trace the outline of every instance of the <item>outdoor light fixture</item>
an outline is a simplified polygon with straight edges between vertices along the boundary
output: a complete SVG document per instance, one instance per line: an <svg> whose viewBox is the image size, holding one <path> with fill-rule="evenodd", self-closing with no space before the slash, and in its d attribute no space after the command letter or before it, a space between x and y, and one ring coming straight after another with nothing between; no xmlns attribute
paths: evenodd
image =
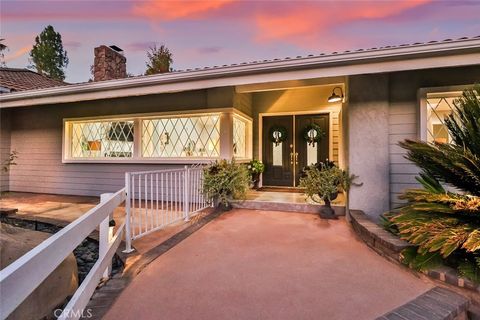
<svg viewBox="0 0 480 320"><path fill-rule="evenodd" d="M332 94L328 99L328 103L329 101L330 103L342 101L343 97L343 92L341 87L338 86L333 89ZM341 90L340 91L340 95L336 94L335 91L337 89Z"/></svg>

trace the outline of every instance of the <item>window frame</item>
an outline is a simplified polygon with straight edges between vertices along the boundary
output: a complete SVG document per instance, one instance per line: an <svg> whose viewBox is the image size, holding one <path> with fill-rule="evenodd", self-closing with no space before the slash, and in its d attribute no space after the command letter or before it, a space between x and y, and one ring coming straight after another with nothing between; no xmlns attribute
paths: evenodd
<svg viewBox="0 0 480 320"><path fill-rule="evenodd" d="M459 97L465 89L473 88L473 85L458 85L456 86L451 86L433 87L423 88L419 89L418 94L418 99L420 108L419 117L419 121L417 126L418 132L417 136L419 140L427 142L428 138L428 131L427 116L428 110L427 99L429 98L442 97L446 98Z"/></svg>
<svg viewBox="0 0 480 320"><path fill-rule="evenodd" d="M230 122L224 119L233 119L234 116L246 120L247 124L246 150L247 154L247 158L241 158L241 160L247 160L251 159L252 151L252 142L251 131L253 119L235 108L224 108L211 109L205 109L181 111L173 113L170 111L166 112L129 114L67 118L63 118L62 141L62 163L100 163L149 164L153 163L162 164L188 164L209 163L216 160L233 157L233 134L230 135L232 138L227 149L224 145L226 140L221 137L226 126L233 133L233 127ZM218 157L142 157L142 121L148 119L163 118L198 117L207 115L219 115L219 120L220 132L219 147L220 153ZM75 122L97 122L100 121L134 121L134 130L133 153L133 157L76 158L71 156L72 130L72 124ZM231 150L231 154L226 154L225 150Z"/></svg>

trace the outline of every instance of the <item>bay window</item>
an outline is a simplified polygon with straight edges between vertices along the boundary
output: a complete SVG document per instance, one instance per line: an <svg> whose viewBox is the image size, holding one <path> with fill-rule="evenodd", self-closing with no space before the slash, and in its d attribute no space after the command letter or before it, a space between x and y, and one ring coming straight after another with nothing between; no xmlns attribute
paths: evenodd
<svg viewBox="0 0 480 320"><path fill-rule="evenodd" d="M154 161L171 162L187 160L192 161L209 161L222 158L234 158L245 159L251 155L251 119L238 113L231 108L228 112L200 113L195 114L123 116L119 117L90 119L64 119L64 139L63 162L109 162L113 161L124 162L149 162ZM232 142L221 138L223 130L229 130ZM221 147L221 142L226 145L230 143L230 147ZM222 114L229 115L223 118ZM229 121L221 119L233 119Z"/></svg>

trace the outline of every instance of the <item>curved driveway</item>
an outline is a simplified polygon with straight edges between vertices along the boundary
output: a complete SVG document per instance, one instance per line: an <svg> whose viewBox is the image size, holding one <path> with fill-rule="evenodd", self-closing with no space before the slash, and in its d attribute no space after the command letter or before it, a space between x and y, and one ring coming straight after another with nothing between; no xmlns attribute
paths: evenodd
<svg viewBox="0 0 480 320"><path fill-rule="evenodd" d="M126 288L106 315L105 319L130 319L134 320L161 319L171 320L194 319L275 319L324 319L328 320L343 319L373 319L427 291L431 287L400 267L389 262L372 251L357 239L344 220L321 220L317 216L307 214L236 209L223 215L211 222L153 262Z"/></svg>

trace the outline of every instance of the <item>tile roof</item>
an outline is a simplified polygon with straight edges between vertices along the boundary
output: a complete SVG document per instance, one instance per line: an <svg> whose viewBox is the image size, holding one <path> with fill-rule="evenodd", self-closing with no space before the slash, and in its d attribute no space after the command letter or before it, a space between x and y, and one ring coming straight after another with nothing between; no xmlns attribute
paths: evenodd
<svg viewBox="0 0 480 320"><path fill-rule="evenodd" d="M0 87L6 88L10 90L11 92L54 87L67 85L69 84L58 80L51 79L38 73L31 71L27 69L15 68L5 68L1 67L0 70Z"/></svg>
<svg viewBox="0 0 480 320"><path fill-rule="evenodd" d="M174 70L171 72L178 73L196 71L202 70L217 69L229 67L241 66L246 65L252 65L264 63L275 62L313 58L322 57L336 56L344 54L358 53L363 52L372 52L379 51L387 49L404 48L413 47L411 48L435 44L454 42L466 40L480 40L480 35L476 36L468 37L463 37L455 39L450 38L442 40L436 40L425 42L421 42L409 43L397 45L391 45L368 48L362 48L353 50L337 51L327 53L309 54L301 56L277 58L272 59L258 60L254 61L237 63L220 65L191 68L182 70Z"/></svg>

